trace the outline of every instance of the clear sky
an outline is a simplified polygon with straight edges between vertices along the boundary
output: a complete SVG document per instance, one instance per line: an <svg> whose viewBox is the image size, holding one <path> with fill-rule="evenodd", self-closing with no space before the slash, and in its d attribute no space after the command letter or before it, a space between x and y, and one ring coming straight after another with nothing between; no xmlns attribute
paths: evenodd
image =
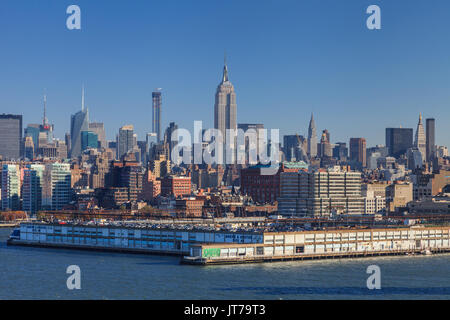
<svg viewBox="0 0 450 320"><path fill-rule="evenodd" d="M129 1L1 0L0 8L0 113L24 114L24 124L40 122L42 118L42 96L45 87L48 98L48 117L55 126L56 135L61 138L70 130L70 115L81 109L81 85L86 86L86 103L90 111L90 121L104 121L108 139L113 139L120 126L133 123L140 139L151 130L151 93L154 88L163 88L163 128L171 121L191 130L194 120L203 120L206 128L213 125L214 94L221 77L224 50L227 54L230 79L237 90L238 123L263 123L268 128L280 128L282 134L306 134L310 113L314 112L319 137L322 129L330 130L332 142L348 141L350 137L366 137L368 146L384 143L385 127L416 127L419 114L436 118L437 144L450 146L450 1L308 0L193 0ZM373 3L381 7L382 30L367 30L365 9ZM81 7L81 30L67 30L66 25L66 7L75 3Z"/></svg>

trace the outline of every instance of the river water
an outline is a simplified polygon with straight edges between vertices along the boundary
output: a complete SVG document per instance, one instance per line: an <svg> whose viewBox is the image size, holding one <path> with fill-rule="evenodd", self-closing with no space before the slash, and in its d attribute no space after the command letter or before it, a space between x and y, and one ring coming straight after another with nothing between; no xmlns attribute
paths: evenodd
<svg viewBox="0 0 450 320"><path fill-rule="evenodd" d="M9 246L5 242L12 229L0 229L0 299L226 299L410 299L450 299L450 254L427 256L406 256L329 260L303 261L221 266L194 266L180 265L178 257L55 249ZM81 290L68 290L66 282L69 275L65 271L69 265L78 265L81 271ZM381 271L381 290L368 290L366 282L369 275L366 271L369 265L378 265Z"/></svg>

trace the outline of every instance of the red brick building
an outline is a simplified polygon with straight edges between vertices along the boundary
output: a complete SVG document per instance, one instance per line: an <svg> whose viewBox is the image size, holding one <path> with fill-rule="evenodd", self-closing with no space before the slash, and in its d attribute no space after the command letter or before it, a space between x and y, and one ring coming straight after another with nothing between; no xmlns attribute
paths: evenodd
<svg viewBox="0 0 450 320"><path fill-rule="evenodd" d="M202 217L204 203L204 199L190 198L185 198L181 199L177 199L176 202L176 210L178 215L188 217Z"/></svg>
<svg viewBox="0 0 450 320"><path fill-rule="evenodd" d="M166 197L172 195L176 198L181 197L179 196L187 195L191 194L191 178L182 176L166 176L161 181L161 195Z"/></svg>

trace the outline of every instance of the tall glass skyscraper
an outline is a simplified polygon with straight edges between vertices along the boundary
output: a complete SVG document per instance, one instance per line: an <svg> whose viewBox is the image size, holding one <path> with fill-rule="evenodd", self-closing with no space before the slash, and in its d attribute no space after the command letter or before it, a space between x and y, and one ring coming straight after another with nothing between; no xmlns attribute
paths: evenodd
<svg viewBox="0 0 450 320"><path fill-rule="evenodd" d="M89 131L82 131L81 133L82 151L91 148L97 149L99 144L98 136L95 132Z"/></svg>
<svg viewBox="0 0 450 320"><path fill-rule="evenodd" d="M0 156L5 160L19 159L22 154L22 122L22 115L0 114Z"/></svg>
<svg viewBox="0 0 450 320"><path fill-rule="evenodd" d="M81 131L89 131L89 122L88 109L82 110L71 116L71 130L70 134L71 138L71 148L70 157L75 158L81 155L82 149L82 142Z"/></svg>
<svg viewBox="0 0 450 320"><path fill-rule="evenodd" d="M71 116L71 130L70 134L71 140L70 157L75 158L81 155L82 149L82 142L81 131L89 131L89 117L88 108L85 109L84 85L82 91L82 96L81 111L77 112L76 114Z"/></svg>

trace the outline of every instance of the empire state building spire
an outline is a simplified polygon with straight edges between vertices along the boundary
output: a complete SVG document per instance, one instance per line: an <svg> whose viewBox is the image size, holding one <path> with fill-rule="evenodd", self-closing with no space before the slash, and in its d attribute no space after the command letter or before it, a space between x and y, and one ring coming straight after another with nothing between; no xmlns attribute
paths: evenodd
<svg viewBox="0 0 450 320"><path fill-rule="evenodd" d="M234 90L234 87L230 81L229 81L227 64L225 57L224 61L224 65L222 79L221 83L217 87L215 98L214 113L214 128L219 129L222 133L224 142L226 139L226 129L237 129L237 115L236 94Z"/></svg>
<svg viewBox="0 0 450 320"><path fill-rule="evenodd" d="M224 63L223 74L222 83L228 82L229 81L228 76L228 72L226 60L226 54L224 57Z"/></svg>

